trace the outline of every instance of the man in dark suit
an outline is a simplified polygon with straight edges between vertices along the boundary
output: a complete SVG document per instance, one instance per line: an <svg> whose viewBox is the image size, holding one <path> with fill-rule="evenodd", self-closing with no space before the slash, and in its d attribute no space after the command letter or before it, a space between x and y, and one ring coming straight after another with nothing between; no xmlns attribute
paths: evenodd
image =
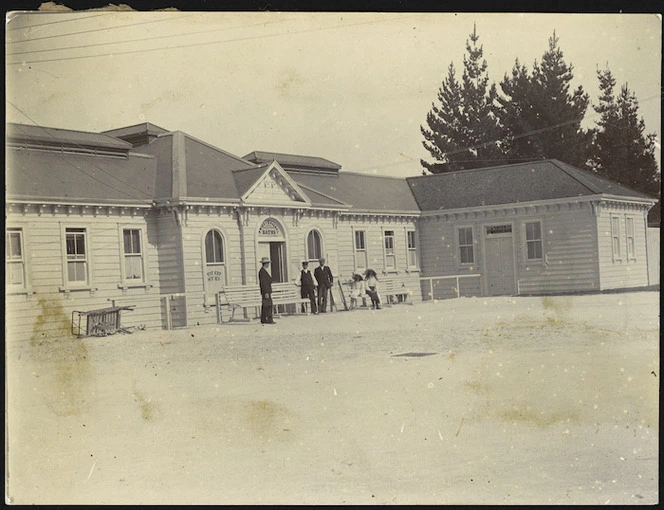
<svg viewBox="0 0 664 510"><path fill-rule="evenodd" d="M263 257L261 261L262 266L259 272L259 282L262 299L261 314L261 324L275 324L273 317L273 305L271 296L272 292L272 278L267 269L270 263L270 259L267 257Z"/></svg>
<svg viewBox="0 0 664 510"><path fill-rule="evenodd" d="M318 284L318 307L320 313L326 313L327 302L330 289L332 288L333 278L330 268L325 265L325 258L319 258L319 265L314 272L314 276Z"/></svg>
<svg viewBox="0 0 664 510"><path fill-rule="evenodd" d="M311 306L311 310L312 314L317 314L317 310L314 286L315 288L313 277L311 272L308 268L308 261L302 261L302 267L300 279L301 289L301 298L309 298ZM302 304L302 310L305 311L305 304Z"/></svg>

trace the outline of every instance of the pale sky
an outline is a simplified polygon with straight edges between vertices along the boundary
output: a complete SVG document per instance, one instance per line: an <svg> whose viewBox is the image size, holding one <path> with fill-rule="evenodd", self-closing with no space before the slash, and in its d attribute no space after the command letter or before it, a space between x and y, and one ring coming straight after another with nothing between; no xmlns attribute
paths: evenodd
<svg viewBox="0 0 664 510"><path fill-rule="evenodd" d="M581 84L595 105L598 100L596 69L609 65L619 86L626 82L637 96L647 132L655 132L661 142L661 17L656 14L309 13L147 12L113 12L83 11L62 14L12 13L6 18L6 121L95 132L148 122L172 131L179 130L239 156L258 150L318 156L342 164L343 170L401 177L421 174L420 158L430 159L419 133L452 60L461 77L466 40L476 22L491 81L498 83L518 59L529 67L548 49L548 39L555 29L567 64L574 64L574 88ZM585 126L593 126L597 114L589 106Z"/></svg>

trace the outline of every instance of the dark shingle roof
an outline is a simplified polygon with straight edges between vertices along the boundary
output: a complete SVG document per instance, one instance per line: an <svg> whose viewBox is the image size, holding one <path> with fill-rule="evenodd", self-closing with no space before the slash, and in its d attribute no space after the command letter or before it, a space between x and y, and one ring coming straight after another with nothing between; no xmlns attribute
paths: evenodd
<svg viewBox="0 0 664 510"><path fill-rule="evenodd" d="M45 127L22 124L8 123L6 126L6 137L8 142L18 143L22 142L43 143L47 145L51 145L75 148L88 148L130 150L131 144L110 135L56 128Z"/></svg>
<svg viewBox="0 0 664 510"><path fill-rule="evenodd" d="M82 202L103 203L114 202L144 204L151 204L155 197L156 179L156 162L154 158L130 155L126 158L108 157L65 153L56 151L38 151L10 148L7 152L6 191L8 198L52 200L58 202Z"/></svg>
<svg viewBox="0 0 664 510"><path fill-rule="evenodd" d="M607 194L638 198L650 198L642 194L556 160L544 160L532 162L406 178L408 183L422 211L475 207L578 197L599 194Z"/></svg>
<svg viewBox="0 0 664 510"><path fill-rule="evenodd" d="M287 172L298 184L306 187L305 192L309 189L313 189L333 199L352 206L351 210L383 212L419 212L418 206L413 196L409 191L407 182L403 179L388 177L373 176L365 174L341 172L333 175Z"/></svg>

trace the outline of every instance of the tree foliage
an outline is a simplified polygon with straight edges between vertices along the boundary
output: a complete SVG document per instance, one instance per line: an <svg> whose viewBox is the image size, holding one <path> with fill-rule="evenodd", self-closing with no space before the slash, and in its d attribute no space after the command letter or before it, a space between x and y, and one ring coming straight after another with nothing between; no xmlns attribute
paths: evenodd
<svg viewBox="0 0 664 510"><path fill-rule="evenodd" d="M570 92L571 82L573 78L573 66L565 62L563 53L558 44L559 40L554 32L549 39L549 48L543 55L541 63L535 62L531 73L517 59L510 75L506 74L500 86L503 95L498 97L499 108L498 114L506 136L505 145L508 160L527 160L555 158L581 168L585 167L588 158L591 135L580 126L589 104L589 97L581 86Z"/></svg>
<svg viewBox="0 0 664 510"><path fill-rule="evenodd" d="M487 62L483 58L483 46L478 45L479 36L475 28L466 43L466 53L463 60L464 70L459 83L454 65L450 62L447 75L438 91L437 98L440 105L433 104L427 116L426 126L420 126L424 139L423 144L433 158L433 162L421 161L422 165L432 173L437 173L485 166L502 157L502 152L496 142L502 137L495 109L495 103L497 95L495 84L490 85L487 70Z"/></svg>
<svg viewBox="0 0 664 510"><path fill-rule="evenodd" d="M590 163L591 168L599 175L655 198L660 197L661 185L661 178L655 157L656 137L654 133L646 135L644 119L638 115L639 107L638 100L625 82L616 97L614 93L616 81L609 69L597 72L600 91L599 103L592 108L601 116L597 122L597 128L593 132L593 147ZM655 208L653 213L658 215L659 208Z"/></svg>

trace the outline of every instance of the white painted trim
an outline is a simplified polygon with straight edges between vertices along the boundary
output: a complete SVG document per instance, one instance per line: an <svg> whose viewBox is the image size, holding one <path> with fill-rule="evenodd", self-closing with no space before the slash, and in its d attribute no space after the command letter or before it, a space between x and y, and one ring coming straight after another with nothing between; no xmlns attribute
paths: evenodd
<svg viewBox="0 0 664 510"><path fill-rule="evenodd" d="M406 266L407 270L419 270L421 266L420 263L420 248L418 232L417 228L414 226L405 225L404 228L405 252L406 252ZM411 266L410 261L410 250L408 244L408 232L414 232L415 245L416 263L414 266Z"/></svg>
<svg viewBox="0 0 664 510"><path fill-rule="evenodd" d="M228 275L229 271L228 264L229 262L227 252L227 237L223 229L215 223L209 223L209 222L202 225L201 238L200 237L201 253L201 275L203 282L204 295L209 295L209 290L207 280L205 276L207 266L206 239L208 233L213 230L217 231L221 235L222 245L223 268L224 276L224 285L227 285L229 280Z"/></svg>
<svg viewBox="0 0 664 510"><path fill-rule="evenodd" d="M62 285L61 289L66 292L72 290L89 290L94 289L92 281L93 269L91 243L92 233L92 228L90 225L82 224L80 220L72 221L59 221L61 240ZM66 230L69 228L76 228L83 229L85 234L86 270L86 281L79 283L72 283L68 281L68 265L66 243Z"/></svg>
<svg viewBox="0 0 664 510"><path fill-rule="evenodd" d="M145 226L125 223L117 223L119 240L120 270L122 287L142 286L147 286L148 282L147 267L147 256L145 240L146 239L145 230ZM139 230L141 253L141 261L143 278L140 280L126 279L125 264L124 239L123 234L125 229L132 230Z"/></svg>
<svg viewBox="0 0 664 510"><path fill-rule="evenodd" d="M546 265L547 259L545 245L545 229L544 220L541 218L532 218L530 219L523 219L520 226L521 230L520 240L521 238L521 246L523 249L523 259L524 267L531 265ZM538 259L528 259L527 238L527 229L526 225L529 223L540 223L540 229L542 254L542 258Z"/></svg>
<svg viewBox="0 0 664 510"><path fill-rule="evenodd" d="M14 232L18 231L20 235L21 260L23 277L23 283L19 285L6 283L6 292L9 294L23 293L32 294L30 283L29 270L27 260L27 250L28 246L25 228L21 225L10 224L5 224L5 241L6 243L7 234L13 230ZM11 262L6 259L6 264Z"/></svg>
<svg viewBox="0 0 664 510"><path fill-rule="evenodd" d="M321 257L327 258L326 250L325 241L323 234L323 230L318 224L307 226L306 234L304 237L304 248L305 260L308 260L310 264L313 261L318 262L318 259L313 259L309 257L308 246L308 238L311 232L315 231L319 234L320 242L320 247ZM299 266L301 266L301 260Z"/></svg>
<svg viewBox="0 0 664 510"><path fill-rule="evenodd" d="M396 231L394 227L387 227L383 225L381 227L381 238L383 257L383 273L389 273L398 272L398 260L396 248ZM387 253L385 243L386 236L384 232L389 231L393 233L392 237L393 243L393 248L392 246L394 261L394 267L390 268L387 267Z"/></svg>
<svg viewBox="0 0 664 510"><path fill-rule="evenodd" d="M478 224L481 231L481 241L483 271L486 277L482 278L483 284L483 294L488 296L488 280L489 278L486 261L486 256L485 241L488 236L492 238L496 237L505 237L510 236L512 240L512 255L514 278L514 287L515 293L518 292L517 266L515 238L515 227L514 220L508 220L498 221L500 218L494 218L490 221ZM486 234L486 227L505 225L510 224L513 232L501 234Z"/></svg>
<svg viewBox="0 0 664 510"><path fill-rule="evenodd" d="M280 238L264 238L263 242L284 242L284 261L285 281L289 281L289 270L290 264L289 243L290 235L285 222L280 220L273 215L258 215L256 225L254 228L254 254L256 266L253 273L257 274L260 269L260 263L258 259L259 247L259 241L258 231L265 220L270 219L279 225L284 235Z"/></svg>
<svg viewBox="0 0 664 510"><path fill-rule="evenodd" d="M298 202L294 201L290 204L281 204L282 208L286 207L291 208L297 208L301 205L311 207L311 201L304 191L285 171L276 161L269 164L263 173L258 177L247 191L241 196L241 202L256 207L256 205L246 202L250 196L265 179L269 178L270 174L273 169L283 177L284 179L295 191L303 200L303 202ZM271 203L268 207L274 207Z"/></svg>
<svg viewBox="0 0 664 510"><path fill-rule="evenodd" d="M476 245L477 239L475 226L472 224L455 224L453 229L454 241L454 256L457 269L458 268L468 268L475 267L477 263L476 256ZM465 263L461 262L459 238L459 229L470 228L473 241L472 245L473 251L473 262L469 263Z"/></svg>
<svg viewBox="0 0 664 510"><path fill-rule="evenodd" d="M351 225L352 239L351 239L353 254L353 258L354 272L357 272L358 269L362 269L364 272L368 267L368 253L367 232L367 228L359 228ZM357 261L357 254L355 234L357 230L363 232L364 242L364 249L362 250L364 254L364 260L365 266L362 268L358 268Z"/></svg>

